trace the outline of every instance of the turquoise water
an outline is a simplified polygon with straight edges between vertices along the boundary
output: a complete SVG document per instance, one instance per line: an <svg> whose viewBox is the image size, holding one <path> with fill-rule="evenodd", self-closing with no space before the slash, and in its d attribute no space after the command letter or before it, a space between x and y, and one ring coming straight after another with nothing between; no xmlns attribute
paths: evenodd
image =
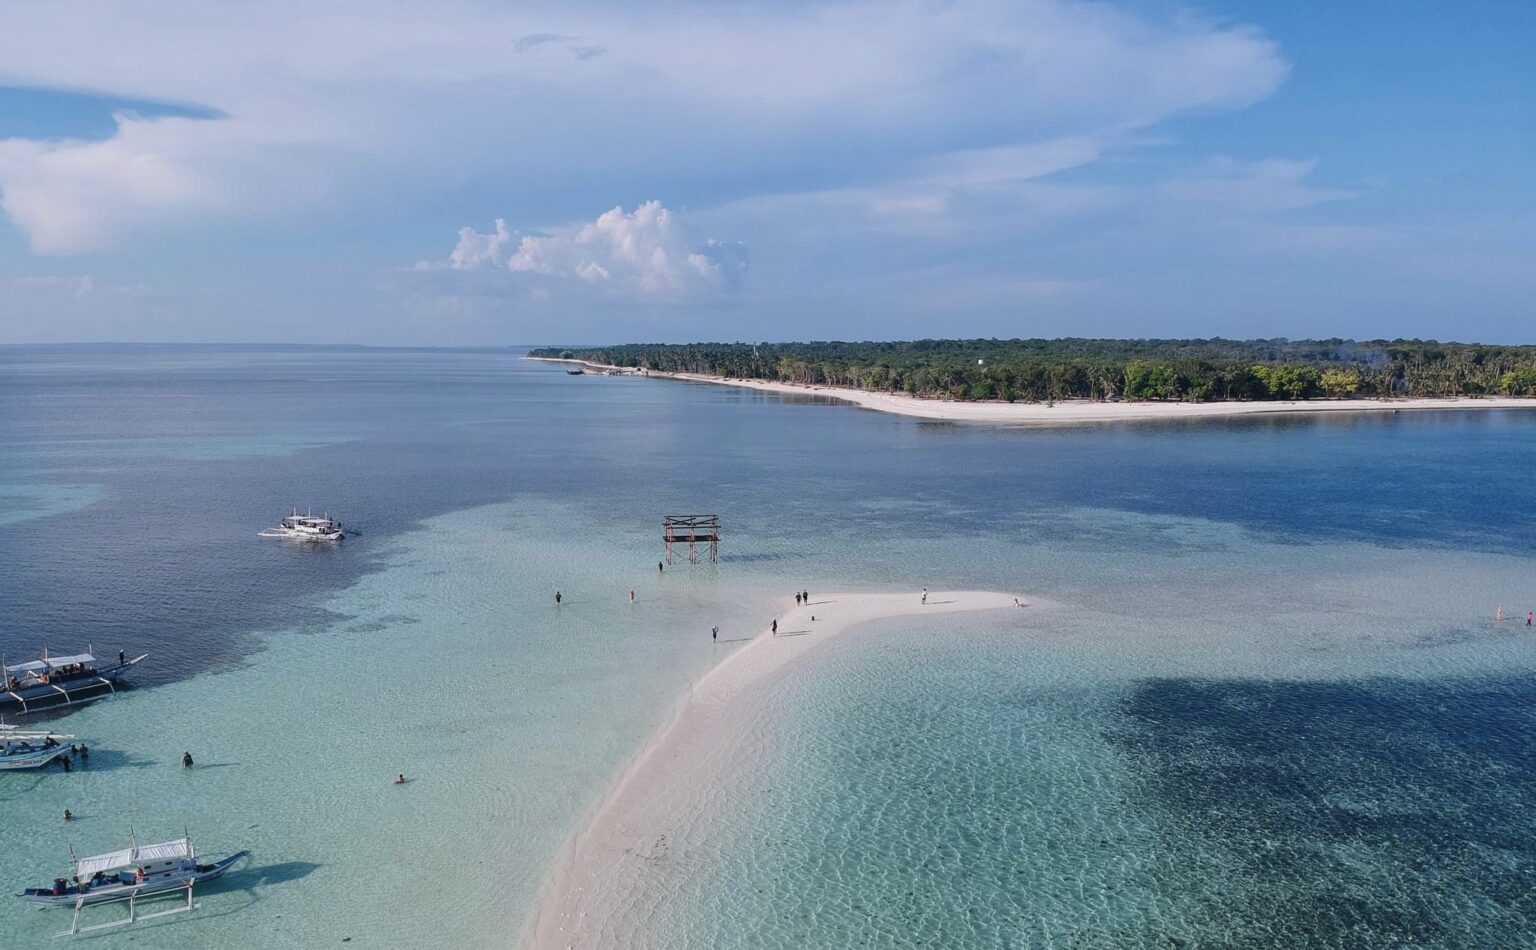
<svg viewBox="0 0 1536 950"><path fill-rule="evenodd" d="M1160 596L1126 579L1093 604L1053 603L1021 612L875 623L810 655L741 711L715 784L676 798L652 816L643 872L602 881L603 946L1354 947L1523 945L1533 935L1528 875L1532 864L1536 635L1474 615L1488 589L1525 582L1529 567L1511 558L1474 556L1453 567L1444 557L1346 546L1319 559L1301 547L1227 551L1223 570L1197 558L1178 582L1159 577Z"/></svg>
<svg viewBox="0 0 1536 950"><path fill-rule="evenodd" d="M87 769L0 777L9 889L50 881L68 856L189 829L206 854L251 847L251 864L205 894L202 911L99 938L169 947L504 946L515 941L550 862L691 681L737 646L708 640L758 629L786 589L990 588L1025 592L1050 602L1015 615L876 625L829 644L748 708L718 784L675 806L684 831L639 878L613 882L606 936L613 946L1389 946L1529 944L1535 771L1529 755L1535 637L1491 614L1536 606L1530 545L1536 418L1509 412L1040 431L942 425L704 385L580 377L499 352L230 348L7 348L0 356L0 643L9 657L47 646L150 651L136 690L60 719L94 749ZM661 514L718 510L726 524L723 562L656 571ZM254 536L293 503L329 508L360 531L336 550L305 550ZM0 924L15 946L42 945L68 915L4 902Z"/></svg>

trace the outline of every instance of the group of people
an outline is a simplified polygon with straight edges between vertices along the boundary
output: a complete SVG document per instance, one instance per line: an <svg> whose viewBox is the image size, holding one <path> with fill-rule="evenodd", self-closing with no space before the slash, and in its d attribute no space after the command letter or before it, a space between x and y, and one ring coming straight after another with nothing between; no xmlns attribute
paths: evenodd
<svg viewBox="0 0 1536 950"><path fill-rule="evenodd" d="M797 607L803 605L809 605L809 596L808 591L801 591L794 594Z"/></svg>
<svg viewBox="0 0 1536 950"><path fill-rule="evenodd" d="M77 746L71 744L69 755L60 755L56 761L61 763L63 771L67 773L73 771L73 764L70 757L74 756L80 758L82 765L88 764L89 750L84 742ZM50 736L44 742L44 749L52 748L60 744Z"/></svg>

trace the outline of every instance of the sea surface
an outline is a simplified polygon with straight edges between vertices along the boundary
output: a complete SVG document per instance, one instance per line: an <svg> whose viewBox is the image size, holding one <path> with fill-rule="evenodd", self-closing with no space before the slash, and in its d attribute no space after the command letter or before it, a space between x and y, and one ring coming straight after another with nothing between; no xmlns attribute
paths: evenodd
<svg viewBox="0 0 1536 950"><path fill-rule="evenodd" d="M251 848L250 862L200 895L201 910L93 936L93 945L171 948L513 946L555 857L694 679L761 628L789 590L1002 589L1036 599L1028 610L875 623L818 648L747 706L716 783L675 803L688 832L605 898L604 939L613 947L1536 947L1536 637L1522 619L1536 604L1536 411L1332 415L1055 429L974 427L870 413L825 399L659 380L579 376L505 350L108 346L0 348L0 649L12 664L41 650L150 653L125 693L51 721L91 745L90 764L69 773L0 773L1 889L13 893L68 872L68 857L191 832L201 855ZM663 514L720 514L722 561L658 568ZM356 533L337 546L300 546L255 535L295 505L340 516ZM69 913L0 902L0 946L49 946Z"/></svg>

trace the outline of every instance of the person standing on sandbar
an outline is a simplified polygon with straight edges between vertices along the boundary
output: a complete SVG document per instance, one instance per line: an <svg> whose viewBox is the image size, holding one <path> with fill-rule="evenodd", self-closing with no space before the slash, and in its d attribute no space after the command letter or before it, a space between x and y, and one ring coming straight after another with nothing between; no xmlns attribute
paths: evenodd
<svg viewBox="0 0 1536 950"><path fill-rule="evenodd" d="M775 617L771 624L771 634L776 637L777 629L777 621Z"/></svg>
<svg viewBox="0 0 1536 950"><path fill-rule="evenodd" d="M557 590L555 594L555 600L557 607L561 606L562 602L562 596L561 592Z"/></svg>
<svg viewBox="0 0 1536 950"><path fill-rule="evenodd" d="M718 640L718 626L713 626L711 631L712 635L712 640Z"/></svg>

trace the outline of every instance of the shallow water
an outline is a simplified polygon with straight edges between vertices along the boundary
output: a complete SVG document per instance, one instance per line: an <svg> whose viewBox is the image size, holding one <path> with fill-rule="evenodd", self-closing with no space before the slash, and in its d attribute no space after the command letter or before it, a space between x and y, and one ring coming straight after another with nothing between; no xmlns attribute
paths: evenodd
<svg viewBox="0 0 1536 950"><path fill-rule="evenodd" d="M1517 625L1466 621L1458 603L1372 628L1340 629L1302 596L1266 604L1263 622L1197 621L1138 596L1134 624L1115 613L1060 604L979 616L875 623L822 648L744 704L711 784L690 794L676 788L646 816L645 870L598 883L601 946L822 946L1269 947L1520 946L1536 934L1536 910L1529 898L1536 768L1528 743L1536 724L1536 638ZM1394 558L1398 583L1386 589L1349 592L1361 611L1388 610L1411 589L1468 581L1423 558ZM1330 565L1306 565L1289 548L1231 566L1227 580L1201 593L1238 598L1232 574L1285 567L1302 595L1321 588ZM1511 566L1488 558L1472 574L1485 579Z"/></svg>
<svg viewBox="0 0 1536 950"><path fill-rule="evenodd" d="M1215 946L1287 942L1325 946L1430 945L1520 945L1533 931L1528 894L1532 765L1524 755L1536 638L1489 622L1496 604L1524 613L1531 587L1536 418L1514 411L1038 431L928 423L708 385L581 377L504 352L256 348L0 348L0 642L10 660L36 647L150 650L138 689L62 718L94 748L90 767L68 775L0 775L0 815L11 829L3 882L14 889L54 878L68 853L190 830L207 853L250 847L256 855L193 915L102 938L174 947L505 945L514 941L550 860L689 682L735 646L707 641L713 623L728 641L765 623L771 597L796 588L991 588L1029 592L1057 606L996 620L879 626L831 645L745 719L738 768L682 810L694 833L646 878L615 886L612 906L634 908L636 895L671 895L608 929L618 943L663 946L1159 946L1166 937ZM723 562L656 572L661 514L704 510L724 515ZM254 534L294 503L328 508L361 531L333 551L258 539ZM35 946L68 915L0 904L2 931Z"/></svg>

